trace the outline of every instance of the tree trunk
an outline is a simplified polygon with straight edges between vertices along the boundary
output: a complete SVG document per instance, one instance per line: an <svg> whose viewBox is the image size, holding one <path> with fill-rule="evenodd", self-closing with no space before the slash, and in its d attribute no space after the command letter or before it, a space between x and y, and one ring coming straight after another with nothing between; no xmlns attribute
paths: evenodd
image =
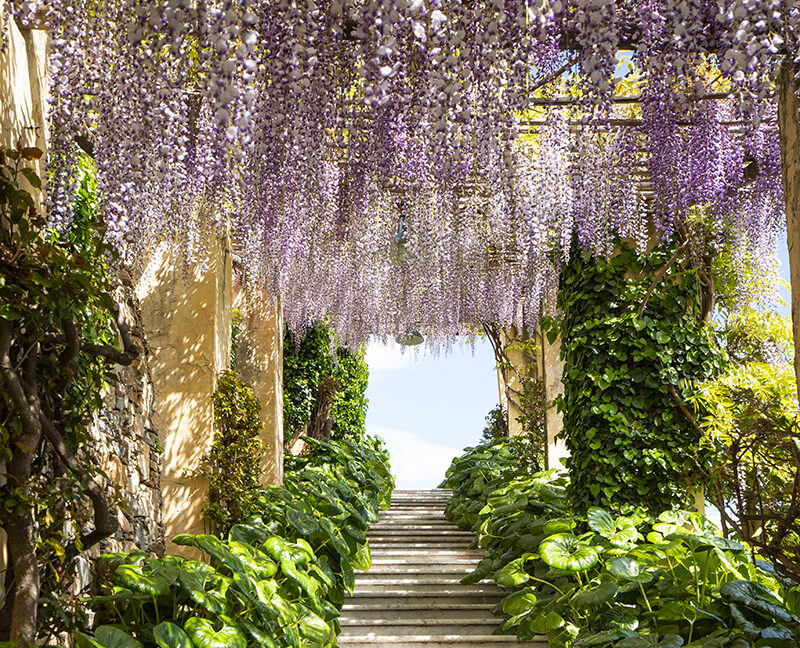
<svg viewBox="0 0 800 648"><path fill-rule="evenodd" d="M11 615L10 636L11 641L23 639L31 643L35 640L40 579L35 542L35 524L32 513L29 509L22 516L8 515L4 522L8 538L8 547L14 571L13 604Z"/></svg>
<svg viewBox="0 0 800 648"><path fill-rule="evenodd" d="M800 67L793 64L790 58L785 58L781 68L778 81L779 102L778 110L784 194L787 223L787 235L789 256L793 331L795 352L794 359L798 397L800 397L800 118L798 114L800 103L797 96L798 86L795 76L800 71Z"/></svg>

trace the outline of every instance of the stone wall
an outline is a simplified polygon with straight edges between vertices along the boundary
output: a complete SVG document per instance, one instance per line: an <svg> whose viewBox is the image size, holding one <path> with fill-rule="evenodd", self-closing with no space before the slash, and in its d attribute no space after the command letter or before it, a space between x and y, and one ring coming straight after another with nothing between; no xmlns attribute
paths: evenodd
<svg viewBox="0 0 800 648"><path fill-rule="evenodd" d="M161 477L161 448L153 420L154 395L150 351L143 334L138 302L131 288L120 288L115 296L122 307L127 321L132 323L131 334L143 353L128 367L121 367L116 370L117 381L103 395L103 407L96 417L91 429L94 448L100 466L108 476L108 488L119 490L120 508L118 513L119 531L99 546L103 551L128 551L137 548L153 555L162 556L165 546L162 516Z"/></svg>

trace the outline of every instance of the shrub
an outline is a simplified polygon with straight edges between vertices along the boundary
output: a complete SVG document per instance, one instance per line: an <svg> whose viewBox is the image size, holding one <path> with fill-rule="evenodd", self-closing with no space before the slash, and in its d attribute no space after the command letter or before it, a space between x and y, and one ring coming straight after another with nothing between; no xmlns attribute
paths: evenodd
<svg viewBox="0 0 800 648"><path fill-rule="evenodd" d="M486 549L487 555L462 583L478 582L487 576L512 592L494 609L508 618L502 628L526 641L536 634L546 634L551 646L638 648L688 645L709 648L761 646L795 646L800 639L800 589L775 577L768 563L763 563L747 544L723 538L717 528L700 514L686 511L668 511L654 517L641 509L630 509L624 516L593 506L586 515L576 514L569 500L566 478L553 471L521 476L506 441L498 441L469 450L449 468L444 485L455 489L446 511L449 518L478 534L475 545Z"/></svg>
<svg viewBox="0 0 800 648"><path fill-rule="evenodd" d="M256 511L261 472L261 460L266 448L260 437L262 426L259 416L261 405L249 386L243 383L233 371L225 371L220 374L216 390L213 396L215 431L210 452L204 459L204 467L200 472L209 476L209 501L203 509L215 534L225 536L233 525L242 522Z"/></svg>
<svg viewBox="0 0 800 648"><path fill-rule="evenodd" d="M122 554L105 554L96 562L100 593L91 601L101 623L93 635L75 633L79 648L100 648L111 645L149 648L212 647L224 645L238 648L288 646L333 646L339 629L337 619L345 592L353 592L354 570L370 567L370 556L365 534L369 523L376 521L379 508L388 505L393 483L382 442L367 437L358 441L348 439L326 443L310 440L314 453L288 461L284 486L272 486L258 491L257 514L231 527L226 540L210 535L178 535L173 540L178 544L195 547L208 556L211 564L172 556L152 560L139 551Z"/></svg>

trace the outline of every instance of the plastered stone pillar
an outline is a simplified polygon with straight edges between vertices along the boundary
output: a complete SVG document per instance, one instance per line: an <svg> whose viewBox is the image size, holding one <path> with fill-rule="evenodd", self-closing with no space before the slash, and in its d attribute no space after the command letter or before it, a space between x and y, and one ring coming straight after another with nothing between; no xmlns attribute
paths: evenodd
<svg viewBox="0 0 800 648"><path fill-rule="evenodd" d="M280 299L256 299L243 290L236 296L235 307L241 311L241 328L237 338L236 368L242 380L250 386L261 403L262 438L267 450L262 458L262 485L282 485L283 479L283 319Z"/></svg>
<svg viewBox="0 0 800 648"><path fill-rule="evenodd" d="M5 51L0 51L0 143L3 147L14 148L18 142L27 147L37 147L46 153L48 133L47 112L48 93L47 60L47 32L40 29L20 28L12 17L8 22L7 36L8 40ZM38 175L44 179L44 157L32 164ZM4 21L3 7L0 7L0 21Z"/></svg>
<svg viewBox="0 0 800 648"><path fill-rule="evenodd" d="M546 469L564 469L561 460L568 456L569 452L563 440L556 440L556 436L563 428L563 417L554 404L554 400L564 393L562 379L564 364L560 357L560 338L556 339L554 343L549 343L547 336L543 334L542 349L542 363L545 398L548 405L545 418L545 426L547 442L545 457Z"/></svg>
<svg viewBox="0 0 800 648"><path fill-rule="evenodd" d="M554 401L563 391L562 377L564 365L560 358L560 340L549 343L546 336L537 331L532 339L540 339L539 349L535 357L522 345L530 339L520 334L512 327L501 329L500 340L504 355L511 367L498 365L497 370L500 403L508 413L509 436L516 436L524 432L522 424L518 420L522 413L519 407L519 398L522 391L522 378L527 377L543 381L545 403L548 405L545 417L546 440L545 457L546 468L564 469L561 460L569 454L563 441L557 441L555 437L563 428L562 416L557 410Z"/></svg>
<svg viewBox="0 0 800 648"><path fill-rule="evenodd" d="M498 381L500 396L500 401L507 413L508 427L509 436L515 436L523 434L524 430L519 418L523 414L519 406L519 398L523 391L522 378L529 369L532 359L518 344L522 339L514 327L508 327L501 330L500 337L504 353L511 367L498 366Z"/></svg>
<svg viewBox="0 0 800 648"><path fill-rule="evenodd" d="M232 290L232 257L228 237L210 241L210 256L207 268L191 270L185 276L182 263L164 244L153 253L137 286L146 338L151 351L154 404L153 420L163 451L161 460L162 516L167 542L167 552L196 557L196 550L176 545L170 541L178 533L204 533L206 523L201 509L207 500L208 483L206 478L192 475L209 449L214 431L212 398L218 373L230 366Z"/></svg>

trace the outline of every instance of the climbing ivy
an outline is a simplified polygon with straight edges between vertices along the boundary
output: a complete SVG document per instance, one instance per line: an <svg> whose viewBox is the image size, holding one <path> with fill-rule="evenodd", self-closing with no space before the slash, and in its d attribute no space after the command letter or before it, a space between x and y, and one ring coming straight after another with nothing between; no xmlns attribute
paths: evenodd
<svg viewBox="0 0 800 648"><path fill-rule="evenodd" d="M224 537L234 524L240 523L253 514L256 508L261 471L260 460L266 449L260 438L261 424L259 417L261 405L249 386L242 382L233 371L223 371L219 377L216 391L213 396L215 431L209 454L204 459L204 465L200 472L209 476L209 500L203 510L215 533Z"/></svg>
<svg viewBox="0 0 800 648"><path fill-rule="evenodd" d="M364 434L368 400L366 396L369 373L367 364L365 360L365 351L362 347L355 353L343 348L337 351L338 362L334 370L334 379L338 382L338 387L331 411L333 422L332 437L337 438L343 438L347 437L358 438Z"/></svg>
<svg viewBox="0 0 800 648"><path fill-rule="evenodd" d="M367 405L366 392L368 380L368 369L364 356L364 349L352 352L344 348L335 349L335 359L330 329L323 323L317 322L298 333L287 329L284 340L284 436L288 439L302 432L316 416L329 417L328 426L334 438L359 437L364 434ZM325 409L323 401L330 406Z"/></svg>
<svg viewBox="0 0 800 648"><path fill-rule="evenodd" d="M590 258L574 247L570 262L563 268L557 301L562 313L558 327L551 327L549 334L553 339L560 328L564 392L557 404L564 417L564 438L569 449L570 497L578 512L595 505L618 509L626 505L645 505L654 511L685 505L687 490L698 476L703 460L696 452L701 433L683 404L693 381L714 376L724 361L709 327L700 322L701 299L698 276L688 263L676 262L676 245L661 245L642 258L625 244L610 260Z"/></svg>

